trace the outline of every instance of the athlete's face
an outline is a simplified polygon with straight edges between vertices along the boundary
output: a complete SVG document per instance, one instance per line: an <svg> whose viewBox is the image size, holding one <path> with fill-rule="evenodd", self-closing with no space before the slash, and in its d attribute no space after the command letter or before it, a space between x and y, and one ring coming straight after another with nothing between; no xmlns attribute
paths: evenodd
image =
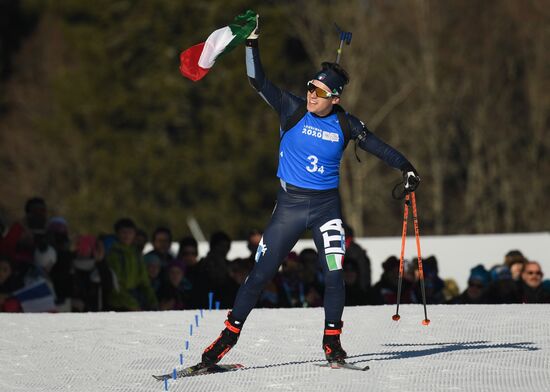
<svg viewBox="0 0 550 392"><path fill-rule="evenodd" d="M325 116L329 114L332 110L333 105L338 104L340 100L340 97L335 97L323 98L319 97L315 91L311 92L308 89L307 94L307 110L319 116ZM318 80L312 80L311 83L320 88L328 92L331 92L327 85L322 82Z"/></svg>

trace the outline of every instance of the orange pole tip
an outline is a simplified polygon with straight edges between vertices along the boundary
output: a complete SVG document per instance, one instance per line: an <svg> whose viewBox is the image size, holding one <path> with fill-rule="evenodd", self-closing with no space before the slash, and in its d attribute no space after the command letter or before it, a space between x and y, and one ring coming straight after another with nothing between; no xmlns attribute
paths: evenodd
<svg viewBox="0 0 550 392"><path fill-rule="evenodd" d="M424 319L422 322L422 324L426 326L430 324L430 320L428 319Z"/></svg>
<svg viewBox="0 0 550 392"><path fill-rule="evenodd" d="M397 314L396 314L392 316L392 320L396 321L400 320L400 316Z"/></svg>

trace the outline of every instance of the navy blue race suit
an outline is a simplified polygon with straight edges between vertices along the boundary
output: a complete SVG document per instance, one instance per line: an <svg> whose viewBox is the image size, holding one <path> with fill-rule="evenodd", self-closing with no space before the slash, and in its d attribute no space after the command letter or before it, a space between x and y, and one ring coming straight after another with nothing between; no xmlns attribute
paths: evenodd
<svg viewBox="0 0 550 392"><path fill-rule="evenodd" d="M289 130L284 132L284 126L296 110L305 103L305 99L280 89L266 78L260 60L257 40L248 40L246 50L246 68L250 83L267 103L277 112L281 126L280 131L279 165L277 175L280 179L281 186L278 192L276 206L257 249L255 266L237 294L232 314L235 319L244 322L256 303L266 283L272 279L278 270L282 261L289 253L305 230L311 229L325 280L324 306L326 322L340 322L343 313L345 292L342 267L342 261L345 251L345 235L342 222L340 198L338 190L340 161L345 147L343 131L334 112L322 117L309 112ZM371 133L362 122L352 115L347 114L351 132L350 139L356 141L359 147L381 159L392 167L403 170L412 167L404 156Z"/></svg>

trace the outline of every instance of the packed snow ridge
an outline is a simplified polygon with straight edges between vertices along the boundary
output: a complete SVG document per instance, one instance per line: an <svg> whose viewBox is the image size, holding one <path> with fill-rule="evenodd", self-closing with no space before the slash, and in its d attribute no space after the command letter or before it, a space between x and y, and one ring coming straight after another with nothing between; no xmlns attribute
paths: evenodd
<svg viewBox="0 0 550 392"><path fill-rule="evenodd" d="M550 313L548 305L441 305L428 307L429 326L421 325L424 316L422 305L401 305L399 321L392 321L396 306L375 306L347 307L344 312L343 347L347 350L350 363L371 367L367 372L313 366L324 361L321 343L324 316L322 308L302 309L255 309L246 322L238 344L223 359L223 363L240 363L246 367L235 372L169 380L168 391L401 391L548 391L550 387ZM226 316L226 311L190 311L174 312L102 313L74 314L0 314L1 345L0 356L0 392L21 391L165 391L165 383L154 380L151 375L171 372L175 368L191 365L198 361L202 350L218 336Z"/></svg>

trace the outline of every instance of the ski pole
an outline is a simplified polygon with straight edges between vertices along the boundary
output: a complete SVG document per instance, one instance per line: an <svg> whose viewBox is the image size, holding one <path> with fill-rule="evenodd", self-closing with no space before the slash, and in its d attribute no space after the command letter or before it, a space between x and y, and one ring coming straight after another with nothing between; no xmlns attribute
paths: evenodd
<svg viewBox="0 0 550 392"><path fill-rule="evenodd" d="M339 34L340 38L340 42L339 47L337 51L336 63L340 62L341 55L344 43L344 42L348 45L350 45L352 37L352 33L350 32L346 32L340 29L340 28L335 22L335 25L336 29Z"/></svg>
<svg viewBox="0 0 550 392"><path fill-rule="evenodd" d="M396 314L392 316L393 321L397 321L400 319L399 310L400 300L402 287L402 283L404 272L404 255L406 238L407 232L408 208L410 202L409 199L409 194L406 194L405 198L404 209L403 221L402 234L401 248L399 270L398 288L397 297L397 305Z"/></svg>
<svg viewBox="0 0 550 392"><path fill-rule="evenodd" d="M423 272L422 261L420 243L419 227L418 220L416 204L415 192L411 192L412 205L413 213L413 221L416 241L418 258L418 264L419 274L424 311L425 318L422 322L423 325L429 325L430 321L427 316L426 297L425 291L424 274Z"/></svg>

